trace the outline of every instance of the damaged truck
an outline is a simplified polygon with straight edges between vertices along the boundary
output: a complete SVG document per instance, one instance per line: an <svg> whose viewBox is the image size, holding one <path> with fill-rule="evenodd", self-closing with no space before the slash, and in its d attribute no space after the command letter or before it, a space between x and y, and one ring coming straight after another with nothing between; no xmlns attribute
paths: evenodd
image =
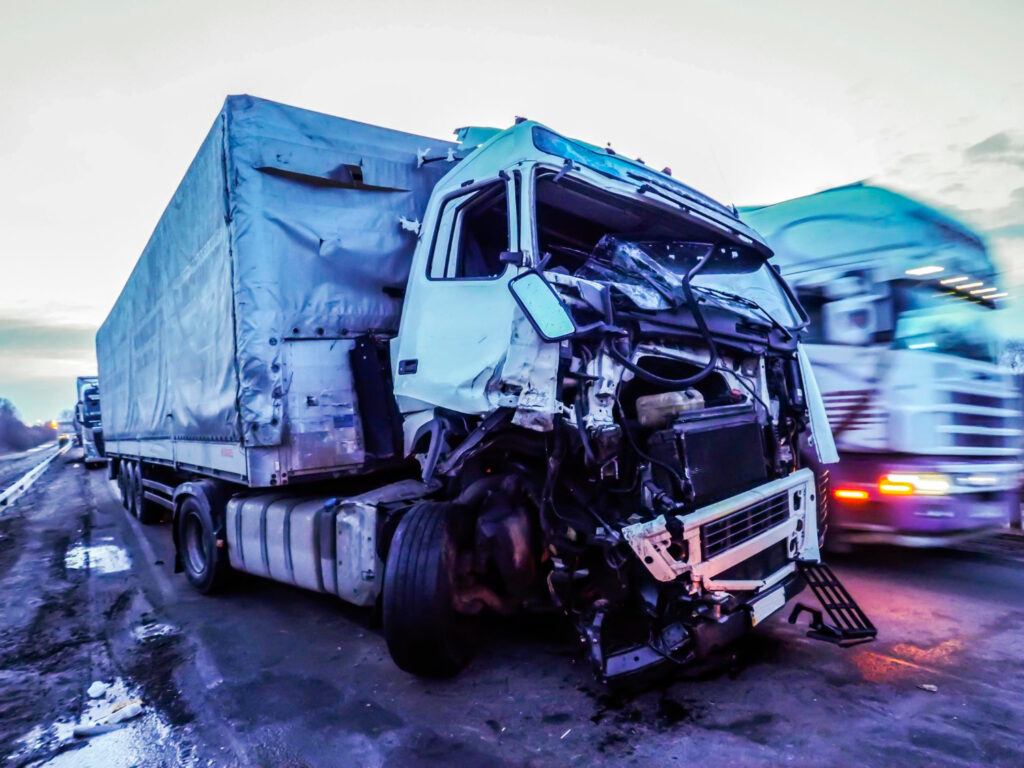
<svg viewBox="0 0 1024 768"><path fill-rule="evenodd" d="M379 606L388 650L399 668L421 675L453 675L473 657L481 615L558 607L575 623L600 679L613 681L693 660L742 636L810 584L825 610L811 609L811 635L844 645L871 639L876 630L820 559L819 534L827 492L807 464L824 465L837 459L822 400L799 340L807 316L770 262L768 245L730 210L659 171L522 119L507 130L464 128L452 144L242 96L228 98L96 338L108 456L126 507L144 522L171 520L178 567L201 593L217 591L233 569L338 596L359 606Z"/></svg>

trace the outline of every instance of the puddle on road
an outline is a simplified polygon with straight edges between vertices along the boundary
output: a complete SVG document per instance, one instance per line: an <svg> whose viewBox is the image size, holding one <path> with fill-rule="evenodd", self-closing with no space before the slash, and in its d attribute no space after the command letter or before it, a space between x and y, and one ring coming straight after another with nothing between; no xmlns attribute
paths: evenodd
<svg viewBox="0 0 1024 768"><path fill-rule="evenodd" d="M8 758L21 764L30 763L37 768L123 768L153 764L192 766L196 764L194 757L183 749L181 736L159 712L143 703L143 714L124 722L118 729L90 737L80 738L74 736L75 727L94 723L110 713L116 704L136 698L139 692L118 677L102 696L95 699L85 697L85 708L78 722L60 721L34 727L19 740L19 749Z"/></svg>
<svg viewBox="0 0 1024 768"><path fill-rule="evenodd" d="M99 543L88 546L81 544L77 544L66 552L65 559L65 568L72 570L86 570L100 575L118 573L131 569L131 560L126 550L116 544L104 542L114 542L113 538L103 537Z"/></svg>

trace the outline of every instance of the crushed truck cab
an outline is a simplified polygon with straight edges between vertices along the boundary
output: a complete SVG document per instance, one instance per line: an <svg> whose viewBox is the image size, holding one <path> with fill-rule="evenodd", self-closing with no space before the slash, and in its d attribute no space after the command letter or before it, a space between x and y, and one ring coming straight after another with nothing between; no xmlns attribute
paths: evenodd
<svg viewBox="0 0 1024 768"><path fill-rule="evenodd" d="M219 450L207 455L194 439L110 435L129 509L162 504L175 527L179 566L198 589L212 592L228 567L338 595L361 606L380 602L388 648L399 667L421 675L453 674L472 658L481 611L508 614L556 605L575 623L600 679L617 680L683 663L726 645L773 614L804 587L809 567L819 583L832 583L818 552L823 478L809 469L837 460L823 403L798 337L808 318L770 262L770 248L729 209L665 174L524 120L505 130L462 129L459 144L436 142L255 100L243 104L250 128L263 108L273 114L273 140L231 136L234 104L225 111L227 168L240 168L227 181L228 233L215 241L235 244L226 257L244 265L255 246L233 221L265 219L297 241L312 241L344 300L332 303L332 285L313 284L293 269L287 290L276 295L264 278L249 286L246 267L235 267L235 290L217 299L235 311L235 342L222 340L243 404L226 399ZM254 163L280 167L280 147L313 139L326 135L311 155L323 167L347 168L345 177L317 169L251 170ZM875 630L856 608L854 635L826 604L833 626L816 619L817 634L869 640ZM132 367L113 360L127 347L99 344L104 393L120 390L104 373ZM242 352L269 343L251 328L286 328L282 346L252 360ZM280 187L267 215L245 178ZM332 225L323 215L342 202L366 207L359 217L346 209ZM264 260L288 256L286 237L279 253L261 253L260 278L275 274ZM265 404L266 430L245 406ZM383 263L373 254L373 242L390 244ZM403 283L388 281L382 265L393 264ZM363 161L350 140L363 136ZM286 113L296 135L282 136ZM319 223L301 207L316 205Z"/></svg>

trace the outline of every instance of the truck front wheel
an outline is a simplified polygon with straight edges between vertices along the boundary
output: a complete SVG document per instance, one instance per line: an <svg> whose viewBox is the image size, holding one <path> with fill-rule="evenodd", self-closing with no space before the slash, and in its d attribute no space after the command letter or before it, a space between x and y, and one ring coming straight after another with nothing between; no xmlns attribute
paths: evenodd
<svg viewBox="0 0 1024 768"><path fill-rule="evenodd" d="M218 546L209 516L194 497L188 496L182 503L176 519L177 531L177 542L184 571L189 582L198 591L203 594L209 594L223 589L230 567L223 552Z"/></svg>
<svg viewBox="0 0 1024 768"><path fill-rule="evenodd" d="M408 511L397 526L387 557L383 588L383 629L391 657L401 669L414 674L430 677L453 676L469 662L476 650L477 636L474 617L455 611L454 600L459 560L457 505L444 502L421 502Z"/></svg>

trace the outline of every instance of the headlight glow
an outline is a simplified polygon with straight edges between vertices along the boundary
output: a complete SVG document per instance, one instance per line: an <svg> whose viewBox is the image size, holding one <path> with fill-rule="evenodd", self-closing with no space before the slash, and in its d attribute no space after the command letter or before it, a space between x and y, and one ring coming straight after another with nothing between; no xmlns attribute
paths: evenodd
<svg viewBox="0 0 1024 768"><path fill-rule="evenodd" d="M878 487L880 492L887 495L918 495L937 496L946 495L949 491L952 484L949 476L941 473L889 473L880 478Z"/></svg>

